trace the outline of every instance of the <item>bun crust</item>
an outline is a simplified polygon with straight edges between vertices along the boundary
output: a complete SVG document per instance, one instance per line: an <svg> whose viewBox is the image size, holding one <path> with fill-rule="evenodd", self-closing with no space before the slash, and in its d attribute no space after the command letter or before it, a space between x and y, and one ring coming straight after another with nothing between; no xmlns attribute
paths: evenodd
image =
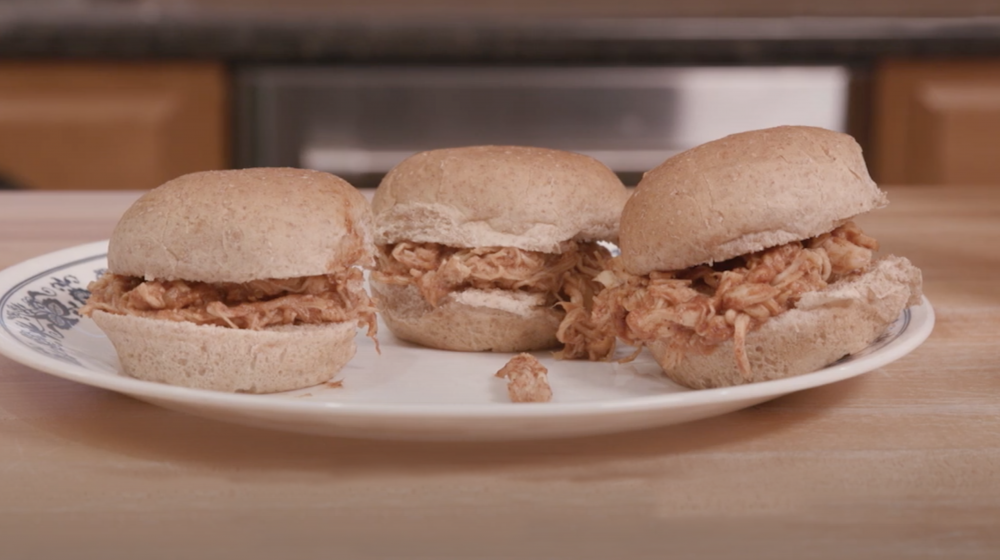
<svg viewBox="0 0 1000 560"><path fill-rule="evenodd" d="M788 126L736 134L698 146L669 159L645 174L623 211L619 243L626 271L641 276L656 270L678 270L704 263L723 261L736 256L825 233L853 217L887 204L885 195L870 178L859 146L851 136L814 127Z"/></svg>
<svg viewBox="0 0 1000 560"><path fill-rule="evenodd" d="M621 210L629 193L611 170L593 158L579 154L551 149L510 146L476 146L423 152L408 158L389 172L375 192L372 204L376 220L375 240L379 245L401 241L432 242L459 247L503 246L554 253L565 240L616 240Z"/></svg>
<svg viewBox="0 0 1000 560"><path fill-rule="evenodd" d="M118 274L152 279L239 283L266 278L287 278L331 273L353 265L370 265L373 261L370 206L365 198L347 182L330 174L307 170L283 168L259 168L241 170L200 172L179 177L147 193L123 214L110 239L108 256L109 270Z"/></svg>
<svg viewBox="0 0 1000 560"><path fill-rule="evenodd" d="M747 335L746 348L753 373L752 379L744 379L737 369L732 341L719 345L711 353L703 355L687 354L679 366L663 372L674 382L693 389L713 388L778 379L816 371L847 355L860 351L869 345L894 321L907 306L919 304L921 296L921 272L903 257L888 256L878 261L863 275L831 285L823 291L805 293L795 308L767 322L760 328ZM654 357L662 366L666 346L660 343L648 345Z"/></svg>
<svg viewBox="0 0 1000 560"><path fill-rule="evenodd" d="M339 323L321 326L297 326L258 330L232 329L209 325L201 326L186 322L165 321L93 311L92 319L107 335L115 347L124 372L138 379L193 388L232 392L269 393L311 386L331 380L354 355L356 327L353 323Z"/></svg>
<svg viewBox="0 0 1000 560"><path fill-rule="evenodd" d="M370 287L386 326L398 338L432 348L457 351L523 352L551 348L559 344L556 333L563 315L560 311L539 305L518 293L501 290L486 291L470 290L451 294L436 308L429 305L414 286L400 286L385 284L372 280Z"/></svg>

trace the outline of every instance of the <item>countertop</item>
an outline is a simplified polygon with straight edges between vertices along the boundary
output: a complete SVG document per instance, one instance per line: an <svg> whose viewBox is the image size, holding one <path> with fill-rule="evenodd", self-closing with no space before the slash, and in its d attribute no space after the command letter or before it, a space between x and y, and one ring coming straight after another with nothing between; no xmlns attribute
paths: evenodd
<svg viewBox="0 0 1000 560"><path fill-rule="evenodd" d="M865 63L884 56L1000 56L1000 6L977 0L863 2L788 2L783 0L656 2L652 0L534 2L527 0L497 2L372 0L331 4L306 0L273 1L189 0L24 0L0 3L0 56L9 58L118 59L197 58L234 62L400 64L524 63L529 64L622 64Z"/></svg>
<svg viewBox="0 0 1000 560"><path fill-rule="evenodd" d="M937 328L922 346L897 362L851 380L790 395L743 411L683 425L608 436L524 443L401 443L314 437L246 428L175 413L119 395L46 375L0 356L0 557L5 558L537 558L943 558L995 558L1000 548L1000 258L1000 188L891 187L890 206L860 219L865 230L881 241L883 251L909 256L924 271L925 293L936 309ZM138 193L0 192L0 269L50 251L108 237L115 221Z"/></svg>

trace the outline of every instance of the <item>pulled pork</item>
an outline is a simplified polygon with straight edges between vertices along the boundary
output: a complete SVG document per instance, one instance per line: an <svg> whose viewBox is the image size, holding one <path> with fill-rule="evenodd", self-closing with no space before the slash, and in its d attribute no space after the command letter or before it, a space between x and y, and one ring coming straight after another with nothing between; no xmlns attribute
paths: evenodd
<svg viewBox="0 0 1000 560"><path fill-rule="evenodd" d="M525 402L549 402L552 397L552 391L547 378L547 369L535 358L531 354L521 353L510 359L494 376L507 379L508 396L513 403Z"/></svg>
<svg viewBox="0 0 1000 560"><path fill-rule="evenodd" d="M607 288L595 296L591 315L567 316L566 321L577 320L582 326L562 325L561 329L575 334L566 344L593 350L591 359L609 359L614 351L616 337L638 349L626 361L634 358L644 345L657 341L668 344L664 368L677 367L687 352L709 352L718 344L733 339L736 364L741 374L748 379L752 374L745 346L747 334L768 320L792 308L803 293L824 289L829 284L867 268L878 243L863 233L852 221L830 232L802 242L793 242L711 265L702 265L679 271L653 272L645 276L635 276L621 270L618 258L611 261L610 268L596 279Z"/></svg>
<svg viewBox="0 0 1000 560"><path fill-rule="evenodd" d="M547 294L547 304L560 306L572 316L588 316L593 297L600 287L593 279L605 268L610 256L609 250L596 243L569 241L560 253L545 253L510 247L459 248L433 243L400 242L379 247L377 268L372 274L373 279L392 285L414 285L430 305L438 306L449 293L466 289L497 289ZM575 321L569 329L589 329L582 321Z"/></svg>
<svg viewBox="0 0 1000 560"><path fill-rule="evenodd" d="M351 268L341 273L284 279L255 280L247 283L208 283L179 280L163 281L144 281L140 278L107 273L87 287L92 293L81 313L88 316L95 309L110 313L225 327L256 330L274 326L331 323L353 321L367 328L368 336L374 337L377 330L375 307L363 287L363 272L359 269Z"/></svg>

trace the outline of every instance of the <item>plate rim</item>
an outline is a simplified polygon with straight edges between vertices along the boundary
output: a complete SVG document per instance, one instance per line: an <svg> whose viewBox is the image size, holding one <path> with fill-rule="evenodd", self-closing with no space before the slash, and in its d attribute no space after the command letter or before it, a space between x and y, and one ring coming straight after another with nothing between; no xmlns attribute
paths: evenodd
<svg viewBox="0 0 1000 560"><path fill-rule="evenodd" d="M583 415L589 416L670 409L681 409L743 401L766 400L848 379L877 369L904 357L918 347L931 335L935 322L935 312L926 296L921 296L921 304L904 309L909 319L904 333L884 347L851 362L835 364L813 372L781 379L713 389L688 390L599 401L531 403L438 404L333 402L298 399L285 393L261 395L223 392L175 386L132 378L124 375L108 375L80 365L65 363L35 352L13 337L6 328L0 329L0 354L31 368L63 379L144 399L228 409L243 409L248 406L271 413L312 415L317 413L355 417L407 417L423 419L490 418L544 418ZM108 239L61 249L34 257L0 270L0 310L13 291L55 269L106 256Z"/></svg>

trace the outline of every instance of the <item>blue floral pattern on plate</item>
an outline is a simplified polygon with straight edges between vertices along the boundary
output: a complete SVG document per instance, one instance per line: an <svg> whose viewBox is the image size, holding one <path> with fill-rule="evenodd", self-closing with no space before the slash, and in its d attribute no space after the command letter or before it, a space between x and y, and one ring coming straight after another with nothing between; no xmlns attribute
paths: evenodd
<svg viewBox="0 0 1000 560"><path fill-rule="evenodd" d="M79 359L65 344L66 335L81 321L79 311L91 294L86 286L106 270L102 267L93 268L85 277L77 267L105 259L104 254L67 264L46 271L24 281L0 297L0 326L24 344L36 352L63 362L82 365Z"/></svg>

